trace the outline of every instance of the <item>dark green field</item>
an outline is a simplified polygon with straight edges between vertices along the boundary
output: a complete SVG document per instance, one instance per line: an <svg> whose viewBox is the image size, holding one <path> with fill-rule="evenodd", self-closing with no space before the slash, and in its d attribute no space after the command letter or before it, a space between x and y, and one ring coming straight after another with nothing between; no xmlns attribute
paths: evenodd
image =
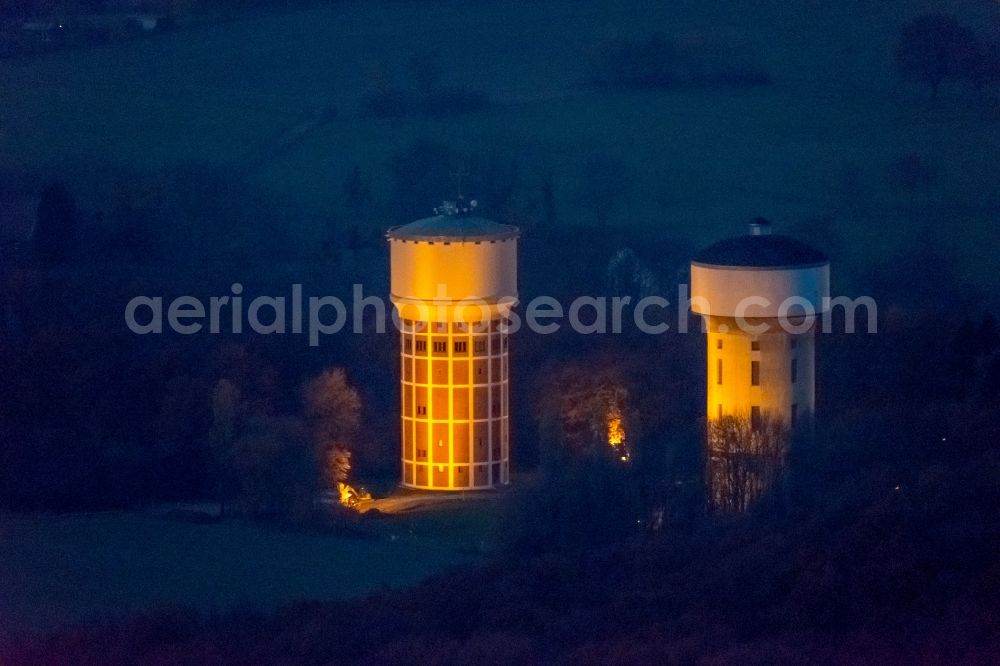
<svg viewBox="0 0 1000 666"><path fill-rule="evenodd" d="M484 551L496 546L495 503L466 502L429 512L365 520L362 529L368 536L343 536L331 533L307 532L236 520L210 524L182 522L144 513L114 512L60 516L2 516L0 524L0 637L92 619L111 618L154 607L186 606L213 613L243 607L272 608L296 600L346 598L389 587L409 586L445 568L478 562Z"/></svg>
<svg viewBox="0 0 1000 666"><path fill-rule="evenodd" d="M560 2L529 3L345 2L304 11L260 16L119 45L0 62L0 153L8 169L71 174L83 202L102 200L101 169L155 170L192 162L208 162L240 174L287 204L320 216L332 210L344 176L357 164L377 180L375 201L386 207L370 224L379 228L399 223L389 211L386 165L393 151L420 137L458 148L515 155L528 183L554 173L561 222L593 221L582 201L581 163L596 153L627 165L627 185L614 224L656 224L666 232L701 242L729 232L749 216L761 213L786 226L816 216L830 216L859 267L870 264L926 232L927 213L954 231L939 241L960 260L967 277L998 285L986 248L1000 243L995 217L1000 204L996 175L1000 132L996 104L978 105L960 90L945 90L940 100L930 103L924 90L896 84L891 57L893 35L903 20L938 4L920 0L821 2L704 3L699 1L634 3L626 10L614 2ZM747 89L704 89L635 93L599 92L585 85L584 55L601 39L614 35L642 38L654 31L696 39L722 37L753 45L774 80L771 86ZM389 81L409 86L408 54L428 50L438 55L444 82L486 91L495 103L485 112L442 118L370 119L359 111L377 70ZM889 187L891 162L907 152L920 155L936 173L929 193L915 197ZM996 4L970 1L951 3L962 19L981 29L996 18ZM94 182L82 182L81 173L96 174ZM317 121L332 106L336 116Z"/></svg>

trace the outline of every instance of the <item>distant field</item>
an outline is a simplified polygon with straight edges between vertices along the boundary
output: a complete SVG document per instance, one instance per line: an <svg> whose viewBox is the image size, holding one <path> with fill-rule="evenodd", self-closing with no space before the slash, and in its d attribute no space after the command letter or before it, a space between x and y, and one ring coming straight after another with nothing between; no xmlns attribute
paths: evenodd
<svg viewBox="0 0 1000 666"><path fill-rule="evenodd" d="M932 105L908 90L894 91L889 53L898 26L906 18L941 5L930 0L765 2L639 1L469 3L449 2L338 3L306 11L270 15L109 47L0 63L0 165L42 173L66 171L95 162L148 171L190 161L211 162L247 174L253 183L316 214L331 210L344 175L357 164L378 178L380 201L388 199L385 166L391 153L418 137L447 142L456 147L517 153L529 183L554 173L561 220L570 223L593 216L579 201L582 161L598 152L630 165L629 188L615 222L653 224L701 243L731 231L749 217L761 213L784 225L816 215L833 215L853 261L864 267L924 232L908 223L926 202L902 198L887 186L888 165L902 153L919 153L936 169L931 216L963 231L942 243L960 257L969 277L1000 287L989 248L998 246L1000 126L996 113L954 96ZM612 35L646 36L654 30L689 35L727 29L757 46L776 83L753 90L695 90L636 94L596 92L584 86L583 55L598 39ZM445 119L375 120L359 116L360 100L379 62L398 83L408 83L407 56L420 48L438 52L446 81L484 89L498 104L486 113ZM949 4L969 23L983 29L998 19L996 4L963 0ZM272 151L288 133L332 104L339 115L286 150ZM844 173L855 171L864 205L845 213ZM383 227L401 221L377 218L372 225ZM77 182L84 199L94 183Z"/></svg>
<svg viewBox="0 0 1000 666"><path fill-rule="evenodd" d="M448 567L476 561L476 551L489 537L491 521L473 504L432 515L376 520L374 539L296 532L258 524L229 521L219 524L190 524L137 513L106 513L60 516L0 516L0 638L23 631L42 629L90 618L110 617L158 606L188 606L207 611L221 611L243 606L268 609L293 600L344 598L384 588L410 585Z"/></svg>

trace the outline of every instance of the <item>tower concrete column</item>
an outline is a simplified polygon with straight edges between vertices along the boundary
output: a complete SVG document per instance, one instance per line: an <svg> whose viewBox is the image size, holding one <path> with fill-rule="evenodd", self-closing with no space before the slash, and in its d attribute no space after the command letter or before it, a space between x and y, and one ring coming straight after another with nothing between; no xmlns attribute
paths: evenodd
<svg viewBox="0 0 1000 666"><path fill-rule="evenodd" d="M517 301L517 229L478 217L452 206L435 216L389 230L392 299L401 323L401 469L403 486L428 490L487 489L510 483L509 339L503 325Z"/></svg>

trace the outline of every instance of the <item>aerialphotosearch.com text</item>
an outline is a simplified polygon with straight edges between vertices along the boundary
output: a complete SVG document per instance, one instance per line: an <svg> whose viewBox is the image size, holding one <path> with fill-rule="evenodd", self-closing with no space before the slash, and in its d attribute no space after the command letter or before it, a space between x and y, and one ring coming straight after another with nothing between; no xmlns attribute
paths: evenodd
<svg viewBox="0 0 1000 666"><path fill-rule="evenodd" d="M349 331L358 334L369 332L386 333L389 320L397 331L402 325L397 309L380 295L365 295L363 285L354 283L349 303L334 295L306 296L300 283L293 284L288 296L259 295L252 298L245 295L242 283L232 283L229 294L209 297L179 296L168 300L161 296L137 295L125 305L124 316L127 327L137 335L163 334L166 330L180 335L256 333L262 335L292 334L308 336L309 346L318 346L323 337ZM478 299L449 300L442 285L434 299L414 304L420 322L456 320L473 322L499 319L502 332L515 333L523 326L538 334L553 334L566 325L579 334L622 334L629 325L646 334L659 335L669 332L688 333L688 311L692 305L688 284L679 284L674 303L661 295L631 296L578 296L566 304L551 296L538 296L522 304L514 297L503 297L489 301ZM812 304L797 297L778 304L777 315L763 325L759 313L773 305L766 297L750 296L737 304L733 324L748 333L759 332L773 320L789 333L801 333L813 326L817 313L823 313L821 331L832 333L832 312L842 308L844 332L877 333L877 305L872 297L824 297L822 303ZM711 313L711 304L697 297L699 312ZM673 328L666 320L669 315L677 319ZM474 333L476 324L469 324Z"/></svg>

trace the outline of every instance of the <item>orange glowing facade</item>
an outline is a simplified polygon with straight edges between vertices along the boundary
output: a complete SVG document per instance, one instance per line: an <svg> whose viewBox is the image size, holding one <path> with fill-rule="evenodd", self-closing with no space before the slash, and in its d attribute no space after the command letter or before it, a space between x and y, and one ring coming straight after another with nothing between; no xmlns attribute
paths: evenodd
<svg viewBox="0 0 1000 666"><path fill-rule="evenodd" d="M691 308L704 319L707 336L706 409L706 488L711 509L723 511L744 511L769 490L781 471L789 448L788 432L811 426L815 405L815 331L817 318L827 309L829 298L829 261L822 253L791 238L770 234L770 224L759 218L751 224L750 235L720 241L699 253L691 263Z"/></svg>
<svg viewBox="0 0 1000 666"><path fill-rule="evenodd" d="M510 457L509 340L503 326L507 314L516 303L517 229L452 209L446 213L389 230L392 299L401 323L401 449L402 485L427 490L455 490L488 489L510 483Z"/></svg>
<svg viewBox="0 0 1000 666"><path fill-rule="evenodd" d="M793 427L810 420L815 408L815 323L826 307L829 294L829 261L822 253L789 237L772 235L768 223L758 218L752 223L750 235L720 241L702 252L691 263L691 308L704 318L707 336L706 417L710 421L726 416L747 416L754 420L765 414Z"/></svg>

